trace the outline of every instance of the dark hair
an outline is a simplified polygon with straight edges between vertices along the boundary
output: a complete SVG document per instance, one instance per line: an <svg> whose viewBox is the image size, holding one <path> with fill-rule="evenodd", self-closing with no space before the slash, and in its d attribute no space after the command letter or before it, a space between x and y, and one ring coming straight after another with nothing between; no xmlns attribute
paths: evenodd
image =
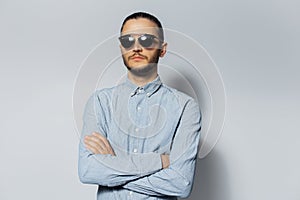
<svg viewBox="0 0 300 200"><path fill-rule="evenodd" d="M161 41L164 41L164 34L162 26L160 21L154 16L148 13L142 12L138 12L134 13L126 17L123 22L121 28L120 32L122 32L124 25L127 21L133 19L144 18L149 20L155 23L159 29L158 32L159 37Z"/></svg>

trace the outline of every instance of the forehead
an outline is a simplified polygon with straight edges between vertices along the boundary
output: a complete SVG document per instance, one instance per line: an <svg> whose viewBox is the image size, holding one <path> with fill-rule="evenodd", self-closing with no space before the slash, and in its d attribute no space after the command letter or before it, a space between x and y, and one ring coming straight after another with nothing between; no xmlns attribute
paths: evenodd
<svg viewBox="0 0 300 200"><path fill-rule="evenodd" d="M131 19L126 22L123 27L122 34L122 35L129 34L142 34L146 33L158 36L158 31L159 29L155 23L148 19L144 18L138 18L136 19Z"/></svg>

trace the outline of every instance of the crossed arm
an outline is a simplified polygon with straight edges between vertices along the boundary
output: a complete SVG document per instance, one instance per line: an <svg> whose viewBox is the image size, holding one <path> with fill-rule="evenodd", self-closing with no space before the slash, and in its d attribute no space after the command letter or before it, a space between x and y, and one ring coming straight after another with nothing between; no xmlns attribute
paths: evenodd
<svg viewBox="0 0 300 200"><path fill-rule="evenodd" d="M148 195L163 196L170 196L187 197L191 191L194 175L194 170L198 148L201 115L197 104L192 100L186 103L179 126L173 139L172 147L170 155L161 155L157 153L135 154L123 154L114 150L106 138L105 131L105 127L101 126L106 122L99 122L96 116L103 116L103 112L101 108L100 102L92 97L87 104L84 116L83 136L80 143L79 168L79 174L80 180L84 183L103 185L111 187L116 186L121 186L127 189ZM95 102L100 105L95 106Z"/></svg>
<svg viewBox="0 0 300 200"><path fill-rule="evenodd" d="M90 135L86 135L84 139L84 143L86 148L92 152L92 153L97 154L107 155L108 154L112 156L116 156L114 151L109 142L102 134L95 132L94 132ZM164 169L168 167L170 163L169 159L169 155L164 154L160 154L161 158L162 168Z"/></svg>

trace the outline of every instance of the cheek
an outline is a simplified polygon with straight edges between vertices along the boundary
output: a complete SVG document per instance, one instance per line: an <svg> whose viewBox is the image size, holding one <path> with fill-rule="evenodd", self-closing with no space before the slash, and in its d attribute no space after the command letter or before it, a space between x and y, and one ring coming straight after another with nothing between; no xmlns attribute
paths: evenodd
<svg viewBox="0 0 300 200"><path fill-rule="evenodd" d="M162 51L160 49L156 49L154 53L153 51L152 58L152 60L157 60L158 59L160 55L160 51Z"/></svg>
<svg viewBox="0 0 300 200"><path fill-rule="evenodd" d="M125 56L126 54L126 50L125 52L122 48L121 51L122 56Z"/></svg>
<svg viewBox="0 0 300 200"><path fill-rule="evenodd" d="M127 50L122 47L120 47L121 53L122 55L126 56L130 54L130 50Z"/></svg>
<svg viewBox="0 0 300 200"><path fill-rule="evenodd" d="M128 58L130 55L131 54L127 51L128 52L124 51L121 51L122 55L123 60L124 59L128 59Z"/></svg>

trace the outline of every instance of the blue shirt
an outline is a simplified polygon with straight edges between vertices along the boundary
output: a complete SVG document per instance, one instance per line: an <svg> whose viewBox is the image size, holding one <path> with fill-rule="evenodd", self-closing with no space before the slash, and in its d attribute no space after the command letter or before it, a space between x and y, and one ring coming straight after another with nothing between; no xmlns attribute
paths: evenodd
<svg viewBox="0 0 300 200"><path fill-rule="evenodd" d="M98 184L97 199L106 200L145 199L149 200L160 199L177 199L177 197L185 198L190 194L192 187L200 133L201 114L197 102L187 95L163 84L158 76L155 80L139 88L128 79L123 83L114 87L98 90L90 97L86 105L83 117L83 126L82 135L79 146L79 177L82 183ZM83 141L84 136L93 132L98 132L107 138L115 152L116 156L98 154L94 154L85 148ZM169 154L170 165L167 169L162 169L161 154Z"/></svg>

